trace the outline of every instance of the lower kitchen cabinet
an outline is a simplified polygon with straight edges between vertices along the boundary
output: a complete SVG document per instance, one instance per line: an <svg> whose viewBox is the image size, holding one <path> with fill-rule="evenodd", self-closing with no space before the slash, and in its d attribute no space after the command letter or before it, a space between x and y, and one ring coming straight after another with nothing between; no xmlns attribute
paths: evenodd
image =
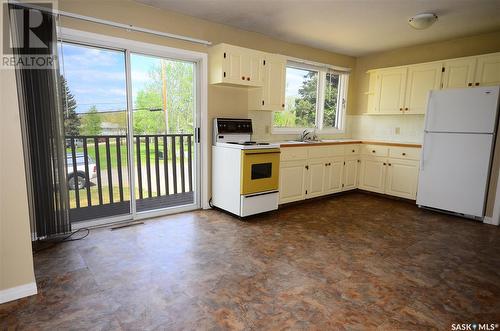
<svg viewBox="0 0 500 331"><path fill-rule="evenodd" d="M386 194L414 200L416 197L417 182L419 170L419 161L408 160L388 159L387 166L387 175L385 191Z"/></svg>
<svg viewBox="0 0 500 331"><path fill-rule="evenodd" d="M342 190L351 190L357 188L358 182L358 166L360 161L358 156L353 157L346 157L344 163L342 178L343 176L343 185Z"/></svg>
<svg viewBox="0 0 500 331"><path fill-rule="evenodd" d="M343 179L344 161L344 157L337 157L328 160L325 163L325 194L336 193L342 191L343 187Z"/></svg>
<svg viewBox="0 0 500 331"><path fill-rule="evenodd" d="M280 167L280 185L279 187L280 203L286 203L305 199L305 192L306 176L307 172L306 165L307 165L306 160L299 160L297 161L287 161L281 162Z"/></svg>
<svg viewBox="0 0 500 331"><path fill-rule="evenodd" d="M387 164L385 158L373 157L369 157L365 158L362 158L361 161L359 177L359 181L358 188L374 192L384 193L385 189L386 166Z"/></svg>
<svg viewBox="0 0 500 331"><path fill-rule="evenodd" d="M330 148L324 146L299 148L301 147L282 148L281 155L280 178L280 204L292 202L359 188L360 189L415 200L418 180L420 150L416 148L365 144L360 147L347 145L343 150L337 146Z"/></svg>
<svg viewBox="0 0 500 331"><path fill-rule="evenodd" d="M320 196L324 194L325 190L325 175L327 171L327 159L313 159L309 161L306 170L308 170L307 177L306 198L312 198Z"/></svg>

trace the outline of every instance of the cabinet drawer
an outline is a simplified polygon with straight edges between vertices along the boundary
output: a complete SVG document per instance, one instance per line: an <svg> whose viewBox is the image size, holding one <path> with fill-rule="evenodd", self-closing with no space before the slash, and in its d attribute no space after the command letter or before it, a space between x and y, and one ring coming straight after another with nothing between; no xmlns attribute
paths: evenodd
<svg viewBox="0 0 500 331"><path fill-rule="evenodd" d="M404 159L415 160L419 160L420 158L420 153L421 149L420 148L400 147L390 147L389 150L389 157L394 158Z"/></svg>
<svg viewBox="0 0 500 331"><path fill-rule="evenodd" d="M329 157L331 154L331 147L329 146L314 146L316 147L311 147L307 148L308 150L308 157L311 158L322 158Z"/></svg>
<svg viewBox="0 0 500 331"><path fill-rule="evenodd" d="M330 146L330 156L343 156L344 154L344 145L333 145L335 146Z"/></svg>
<svg viewBox="0 0 500 331"><path fill-rule="evenodd" d="M283 161L304 160L306 160L308 156L308 148L302 147L293 147L289 148L280 148L281 154L280 160Z"/></svg>
<svg viewBox="0 0 500 331"><path fill-rule="evenodd" d="M358 145L345 145L344 148L344 153L346 156L351 155L355 155L359 154L360 146Z"/></svg>
<svg viewBox="0 0 500 331"><path fill-rule="evenodd" d="M386 146L374 145L362 145L361 150L361 154L365 155L369 155L381 157L385 157L388 156L388 149L390 149Z"/></svg>

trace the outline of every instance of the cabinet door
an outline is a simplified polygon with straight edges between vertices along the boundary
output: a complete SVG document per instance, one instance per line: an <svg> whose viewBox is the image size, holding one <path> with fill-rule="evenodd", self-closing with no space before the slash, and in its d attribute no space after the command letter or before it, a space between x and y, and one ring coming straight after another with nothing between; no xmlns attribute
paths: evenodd
<svg viewBox="0 0 500 331"><path fill-rule="evenodd" d="M374 157L372 158L369 157L361 159L360 171L359 178L359 183L358 188L366 190L380 193L384 193L386 169L386 160L384 159Z"/></svg>
<svg viewBox="0 0 500 331"><path fill-rule="evenodd" d="M428 95L431 90L440 88L442 68L441 62L428 64L411 66L408 69L408 76L405 95L405 101L404 112L411 114L425 114L427 106Z"/></svg>
<svg viewBox="0 0 500 331"><path fill-rule="evenodd" d="M241 62L241 77L240 77L242 85L253 86L263 86L263 68L264 54L260 52L248 49L244 49L242 53Z"/></svg>
<svg viewBox="0 0 500 331"><path fill-rule="evenodd" d="M404 102L404 96L406 84L407 68L401 68L382 70L379 72L377 80L378 80L378 112L382 114L389 114L402 113Z"/></svg>
<svg viewBox="0 0 500 331"><path fill-rule="evenodd" d="M280 167L280 184L279 188L280 204L285 203L301 200L305 199L305 195L306 171L306 161L304 160L302 161L291 161L281 162Z"/></svg>
<svg viewBox="0 0 500 331"><path fill-rule="evenodd" d="M342 191L342 181L344 165L344 157L336 157L338 158L333 158L329 160L325 163L326 167L325 180L325 194L335 193Z"/></svg>
<svg viewBox="0 0 500 331"><path fill-rule="evenodd" d="M403 160L393 159L389 159L387 165L387 176L385 190L386 194L409 199L416 199L416 190L418 181L419 165L418 161Z"/></svg>
<svg viewBox="0 0 500 331"><path fill-rule="evenodd" d="M500 85L500 53L495 53L477 57L477 64L475 77L474 86L483 86Z"/></svg>
<svg viewBox="0 0 500 331"><path fill-rule="evenodd" d="M306 191L307 191L306 195L306 199L320 196L324 194L325 190L325 178L326 168L325 163L328 163L327 159L310 159L308 163L307 184Z"/></svg>
<svg viewBox="0 0 500 331"><path fill-rule="evenodd" d="M473 84L474 80L475 69L476 63L476 58L472 57L470 58L458 59L446 61L443 63L444 71L442 78L442 88L461 88L466 87Z"/></svg>
<svg viewBox="0 0 500 331"><path fill-rule="evenodd" d="M286 60L284 57L277 55L270 55L265 60L265 64L263 64L264 78L264 85L262 91L262 96L263 104L261 109L265 110L278 111L284 110L285 104L285 95L286 73Z"/></svg>
<svg viewBox="0 0 500 331"><path fill-rule="evenodd" d="M357 187L358 175L358 169L359 161L358 156L354 158L350 157L345 159L345 163L343 173L343 185L342 190L346 191L347 190L355 189Z"/></svg>
<svg viewBox="0 0 500 331"><path fill-rule="evenodd" d="M239 48L233 47L229 47L224 50L223 71L223 81L228 83L241 84L243 80L242 79L242 74L243 54Z"/></svg>

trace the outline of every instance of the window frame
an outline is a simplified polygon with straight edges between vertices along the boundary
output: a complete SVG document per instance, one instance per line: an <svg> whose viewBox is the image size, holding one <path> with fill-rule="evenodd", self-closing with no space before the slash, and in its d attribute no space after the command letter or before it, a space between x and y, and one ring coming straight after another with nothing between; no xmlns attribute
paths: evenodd
<svg viewBox="0 0 500 331"><path fill-rule="evenodd" d="M299 134L306 130L315 130L319 134L338 134L345 133L345 116L347 105L347 92L349 79L350 69L346 68L340 68L327 65L322 65L314 63L305 62L294 59L295 60L288 59L286 68L292 68L313 71L318 73L317 95L315 121L314 127L308 127L282 128L274 126L274 112L272 118L271 134ZM327 73L339 74L339 89L337 97L337 104L336 127L323 127L325 97L326 77Z"/></svg>

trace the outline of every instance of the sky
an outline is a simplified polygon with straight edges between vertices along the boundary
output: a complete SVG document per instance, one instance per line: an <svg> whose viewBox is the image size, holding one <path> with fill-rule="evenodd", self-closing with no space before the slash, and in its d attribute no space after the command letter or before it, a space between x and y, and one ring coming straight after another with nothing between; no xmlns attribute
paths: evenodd
<svg viewBox="0 0 500 331"><path fill-rule="evenodd" d="M121 51L91 47L67 43L61 43L59 49L60 69L67 81L70 90L77 101L77 113L85 113L91 106L95 105L99 111L122 110L126 109L126 85L125 62L125 54ZM157 58L133 54L131 56L133 102L138 91L142 89L149 78L148 73L152 67L161 61Z"/></svg>
<svg viewBox="0 0 500 331"><path fill-rule="evenodd" d="M304 77L309 71L307 70L299 69L288 67L287 66L286 73L286 96L299 96L298 91L302 85L303 79L304 81Z"/></svg>

